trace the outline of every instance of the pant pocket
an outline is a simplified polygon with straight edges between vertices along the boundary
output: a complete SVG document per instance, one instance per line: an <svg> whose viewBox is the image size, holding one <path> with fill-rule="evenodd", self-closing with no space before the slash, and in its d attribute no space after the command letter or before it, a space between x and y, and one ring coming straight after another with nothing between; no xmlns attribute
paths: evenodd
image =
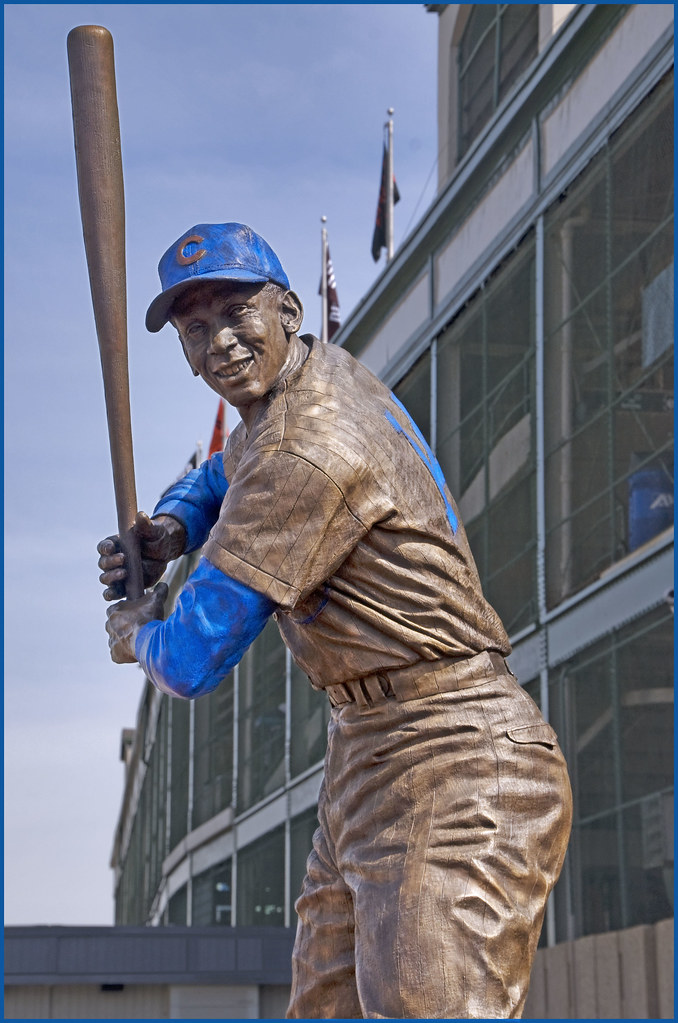
<svg viewBox="0 0 678 1023"><path fill-rule="evenodd" d="M552 749L558 746L557 736L553 728L547 722L541 722L508 729L506 734L510 740L518 744L539 744Z"/></svg>

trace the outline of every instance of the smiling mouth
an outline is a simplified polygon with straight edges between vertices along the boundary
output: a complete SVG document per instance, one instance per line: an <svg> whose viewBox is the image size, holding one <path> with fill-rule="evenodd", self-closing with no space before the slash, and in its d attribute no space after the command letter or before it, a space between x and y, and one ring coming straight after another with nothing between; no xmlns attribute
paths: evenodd
<svg viewBox="0 0 678 1023"><path fill-rule="evenodd" d="M245 371L253 361L253 357L249 356L234 363L229 364L220 368L215 372L215 376L220 379L232 379L244 373Z"/></svg>

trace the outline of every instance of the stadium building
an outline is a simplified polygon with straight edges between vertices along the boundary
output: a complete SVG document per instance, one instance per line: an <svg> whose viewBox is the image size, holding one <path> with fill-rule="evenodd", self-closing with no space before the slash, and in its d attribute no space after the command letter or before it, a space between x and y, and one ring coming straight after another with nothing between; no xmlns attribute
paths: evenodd
<svg viewBox="0 0 678 1023"><path fill-rule="evenodd" d="M441 463L464 520L487 597L500 613L512 639L511 668L557 730L569 766L575 798L574 826L565 868L548 908L526 1013L533 1018L673 1018L673 5L450 5L426 5L439 27L438 79L439 169L437 197L333 338L381 377L407 406ZM314 828L329 705L293 664L272 621L217 691L194 702L170 699L146 684L135 727L121 737L127 781L112 855L117 925L234 929L294 927L294 906ZM171 570L175 593L195 563L189 556Z"/></svg>

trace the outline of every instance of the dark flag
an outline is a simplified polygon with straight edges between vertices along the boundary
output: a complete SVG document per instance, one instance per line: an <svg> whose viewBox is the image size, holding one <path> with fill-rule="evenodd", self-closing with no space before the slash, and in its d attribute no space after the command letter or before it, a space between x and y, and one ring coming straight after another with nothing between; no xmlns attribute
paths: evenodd
<svg viewBox="0 0 678 1023"><path fill-rule="evenodd" d="M161 493L160 497L161 499L181 480L192 470L198 467L198 452L196 450L186 464L184 468L166 489Z"/></svg>
<svg viewBox="0 0 678 1023"><path fill-rule="evenodd" d="M381 249L387 247L386 234L386 213L388 166L388 148L384 145L380 191L371 251L375 263L379 260ZM400 197L394 175L393 184L393 199L394 205L399 201Z"/></svg>
<svg viewBox="0 0 678 1023"><path fill-rule="evenodd" d="M208 452L208 458L214 454L223 451L228 432L224 425L225 415L224 399L220 399L214 428Z"/></svg>
<svg viewBox="0 0 678 1023"><path fill-rule="evenodd" d="M329 244L326 247L326 265L325 269L326 273L327 317L327 340L330 341L339 328L341 323L339 307L339 302L336 287L336 281L329 249ZM322 278L318 293L322 295Z"/></svg>

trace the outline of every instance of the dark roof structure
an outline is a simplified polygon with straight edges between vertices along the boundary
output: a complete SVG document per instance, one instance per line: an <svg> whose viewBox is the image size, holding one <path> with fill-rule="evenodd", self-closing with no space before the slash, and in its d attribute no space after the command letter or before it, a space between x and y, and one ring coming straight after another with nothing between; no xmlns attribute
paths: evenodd
<svg viewBox="0 0 678 1023"><path fill-rule="evenodd" d="M289 984L291 980L291 958L295 929L276 927L240 927L230 928L177 926L157 927L131 927L16 926L4 928L5 985L60 984L132 985L137 984L263 984L268 985Z"/></svg>

